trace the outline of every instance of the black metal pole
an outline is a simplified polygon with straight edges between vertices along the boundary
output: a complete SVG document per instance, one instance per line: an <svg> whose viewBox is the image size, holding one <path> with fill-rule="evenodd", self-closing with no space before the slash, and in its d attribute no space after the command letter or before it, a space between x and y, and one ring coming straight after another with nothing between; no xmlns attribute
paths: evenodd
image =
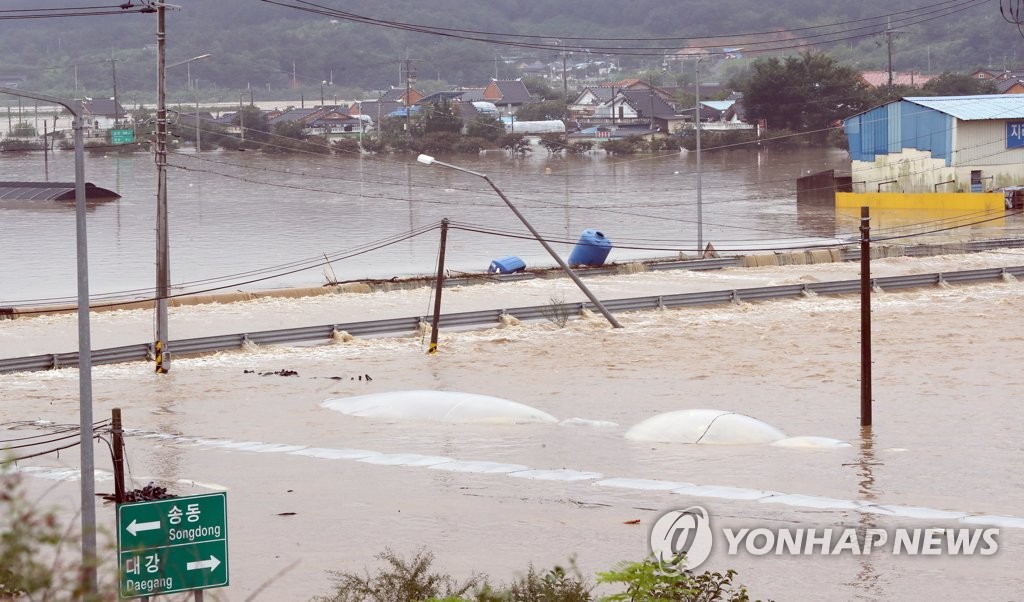
<svg viewBox="0 0 1024 602"><path fill-rule="evenodd" d="M871 363L872 359L871 342L871 313L870 301L871 287L870 264L870 224L869 207L861 207L861 221L860 225L861 241L861 402L860 406L861 414L861 427L872 426L872 384Z"/></svg>
<svg viewBox="0 0 1024 602"><path fill-rule="evenodd" d="M433 313L431 327L431 338L428 353L434 355L437 351L437 345L443 282L444 278L444 273L446 241L449 222L448 218L443 218L441 224L440 247L438 261L437 277Z"/></svg>

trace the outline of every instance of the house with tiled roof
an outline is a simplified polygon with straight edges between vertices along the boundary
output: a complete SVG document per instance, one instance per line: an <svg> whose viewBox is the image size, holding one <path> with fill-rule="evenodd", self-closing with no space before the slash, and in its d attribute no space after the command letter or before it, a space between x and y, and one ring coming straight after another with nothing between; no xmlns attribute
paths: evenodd
<svg viewBox="0 0 1024 602"><path fill-rule="evenodd" d="M113 128L120 121L124 120L128 117L127 113L123 107L119 103L112 99L87 99L83 104L83 109L85 116L84 122L96 129L103 130Z"/></svg>
<svg viewBox="0 0 1024 602"><path fill-rule="evenodd" d="M666 101L652 89L625 89L618 89L610 100L597 106L592 117L578 120L581 127L588 127L597 125L634 126L646 127L651 131L670 133L679 129L688 118L678 112L674 106Z"/></svg>
<svg viewBox="0 0 1024 602"><path fill-rule="evenodd" d="M492 79L484 88L482 100L495 104L503 113L512 114L521 106L532 102L532 96L521 79L509 80L498 80Z"/></svg>
<svg viewBox="0 0 1024 602"><path fill-rule="evenodd" d="M403 105L413 105L425 96L414 88L397 87L393 87L385 92L380 99L382 101L392 101L397 102Z"/></svg>
<svg viewBox="0 0 1024 602"><path fill-rule="evenodd" d="M1016 77L1014 78L1006 79L997 83L996 88L997 93L1002 94L1024 94L1024 78L1020 77Z"/></svg>

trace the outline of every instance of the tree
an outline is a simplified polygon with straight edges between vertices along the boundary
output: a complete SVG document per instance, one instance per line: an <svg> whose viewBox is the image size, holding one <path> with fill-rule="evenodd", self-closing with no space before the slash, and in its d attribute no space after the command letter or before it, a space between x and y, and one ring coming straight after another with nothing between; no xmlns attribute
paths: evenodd
<svg viewBox="0 0 1024 602"><path fill-rule="evenodd" d="M448 99L444 99L440 102L436 102L431 104L420 114L423 121L423 132L430 133L448 132L458 134L462 128L462 121L455 106Z"/></svg>
<svg viewBox="0 0 1024 602"><path fill-rule="evenodd" d="M466 134L470 137L481 138L490 142L494 142L501 136L505 134L505 127L503 122L495 116L484 114L479 114L467 124Z"/></svg>
<svg viewBox="0 0 1024 602"><path fill-rule="evenodd" d="M922 87L923 95L950 96L989 94L996 93L996 86L992 80L981 80L965 75L949 72L944 72L939 76L925 83Z"/></svg>
<svg viewBox="0 0 1024 602"><path fill-rule="evenodd" d="M243 137L247 140L259 142L263 142L269 139L270 126L266 115L257 107L250 105L240 109L232 119L232 123L244 129L244 133Z"/></svg>
<svg viewBox="0 0 1024 602"><path fill-rule="evenodd" d="M773 57L754 61L748 74L735 82L742 93L750 119L765 119L771 129L783 128L801 132L812 132L815 140L824 141L828 128L837 121L867 109L868 86L855 69L841 65L827 55L806 51L797 56L787 57L783 60Z"/></svg>
<svg viewBox="0 0 1024 602"><path fill-rule="evenodd" d="M561 87L556 91L550 84L548 80L540 77L524 77L522 81L524 85L533 97L543 100L551 100L562 99L562 92Z"/></svg>
<svg viewBox="0 0 1024 602"><path fill-rule="evenodd" d="M517 120L524 121L534 121L557 120L564 119L567 115L567 103L560 100L529 103L524 105L517 110L516 115Z"/></svg>

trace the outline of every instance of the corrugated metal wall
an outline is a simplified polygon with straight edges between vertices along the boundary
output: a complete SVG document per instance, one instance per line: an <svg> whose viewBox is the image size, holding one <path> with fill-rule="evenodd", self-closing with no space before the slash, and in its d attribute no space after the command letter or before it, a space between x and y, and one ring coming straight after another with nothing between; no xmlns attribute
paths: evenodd
<svg viewBox="0 0 1024 602"><path fill-rule="evenodd" d="M996 121L981 121L961 122L958 126L957 136L956 157L958 166L984 165L1007 163L1020 163L1024 158L1024 149L1006 149L1006 122L1002 120Z"/></svg>
<svg viewBox="0 0 1024 602"><path fill-rule="evenodd" d="M930 151L933 157L943 159L948 167L951 163L952 154L953 120L951 116L905 101L899 101L878 107L862 114L848 119L844 123L844 129L848 137L852 161L874 161L876 156L897 153L906 148Z"/></svg>
<svg viewBox="0 0 1024 602"><path fill-rule="evenodd" d="M930 151L933 158L943 159L947 167L952 166L954 120L952 116L902 100L899 104L903 107L900 129L901 148L912 148L925 151ZM898 152L902 149L898 148L891 152Z"/></svg>

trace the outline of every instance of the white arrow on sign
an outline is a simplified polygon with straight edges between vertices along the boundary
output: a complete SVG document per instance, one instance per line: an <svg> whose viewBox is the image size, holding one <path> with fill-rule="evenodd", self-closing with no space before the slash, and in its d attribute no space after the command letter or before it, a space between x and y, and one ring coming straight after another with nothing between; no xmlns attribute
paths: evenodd
<svg viewBox="0 0 1024 602"><path fill-rule="evenodd" d="M125 529L134 536L141 531L156 530L161 528L161 523L158 521L137 523L134 519Z"/></svg>
<svg viewBox="0 0 1024 602"><path fill-rule="evenodd" d="M193 570L209 569L213 570L217 568L222 562L214 556L212 554L208 560L205 560L186 563L186 569L190 571Z"/></svg>

